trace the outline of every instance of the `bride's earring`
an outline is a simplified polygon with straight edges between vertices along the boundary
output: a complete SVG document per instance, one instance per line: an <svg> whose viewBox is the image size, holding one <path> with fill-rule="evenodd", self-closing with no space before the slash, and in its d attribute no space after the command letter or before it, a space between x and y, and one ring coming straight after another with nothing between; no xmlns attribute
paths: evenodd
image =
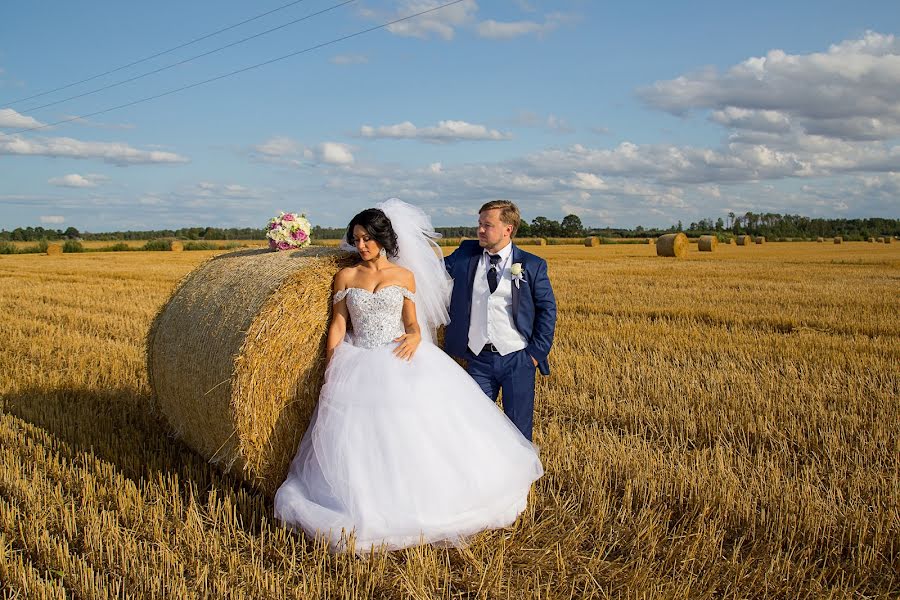
<svg viewBox="0 0 900 600"><path fill-rule="evenodd" d="M385 248L382 247L379 252L380 257L385 258L387 255Z"/></svg>

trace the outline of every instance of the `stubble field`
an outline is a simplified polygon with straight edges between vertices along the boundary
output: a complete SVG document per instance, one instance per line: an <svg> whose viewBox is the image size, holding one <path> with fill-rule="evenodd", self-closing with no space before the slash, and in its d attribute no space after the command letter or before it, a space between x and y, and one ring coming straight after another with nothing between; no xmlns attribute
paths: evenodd
<svg viewBox="0 0 900 600"><path fill-rule="evenodd" d="M271 501L214 469L171 437L150 412L143 340L151 320L181 277L210 256L210 252L0 256L0 594L12 598L891 598L900 593L900 245L772 243L753 247L721 247L713 255L692 250L684 260L656 258L652 246L528 247L548 260L560 310L550 376L538 380L535 436L547 474L534 486L528 509L511 529L480 534L466 550L422 548L364 558L327 554L322 546L273 524Z"/></svg>

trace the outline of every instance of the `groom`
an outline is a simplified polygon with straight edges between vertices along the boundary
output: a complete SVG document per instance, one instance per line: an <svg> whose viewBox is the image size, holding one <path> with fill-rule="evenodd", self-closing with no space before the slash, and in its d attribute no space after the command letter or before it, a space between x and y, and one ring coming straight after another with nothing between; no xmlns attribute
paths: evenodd
<svg viewBox="0 0 900 600"><path fill-rule="evenodd" d="M556 317L556 303L547 272L546 261L517 247L512 241L520 222L520 212L512 201L496 200L484 204L479 211L478 240L466 240L445 259L446 269L454 281L449 311L450 322L445 331L445 350L449 355L467 360L467 371L494 402L502 389L504 412L528 440L532 439L536 368L544 375L549 375L548 356L554 336Z"/></svg>

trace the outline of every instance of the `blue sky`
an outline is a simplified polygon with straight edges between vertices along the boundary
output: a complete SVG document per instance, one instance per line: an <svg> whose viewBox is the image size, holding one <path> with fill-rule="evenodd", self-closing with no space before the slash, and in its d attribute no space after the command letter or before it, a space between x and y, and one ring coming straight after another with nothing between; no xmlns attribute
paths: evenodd
<svg viewBox="0 0 900 600"><path fill-rule="evenodd" d="M661 226L754 211L830 217L900 216L900 28L897 2L605 2L581 0L462 1L416 18L176 94L68 123L25 131L145 98L340 38L442 4L447 0L343 1L304 0L226 32L100 78L28 100L23 99L130 63L285 5L288 1L126 3L113 1L17 3L5 5L0 23L0 228L33 225L96 231L193 226L261 226L279 210L305 212L316 225L341 226L356 212L391 196L425 207L437 225L472 224L481 203L498 197L516 200L526 219L578 214L585 224L599 226ZM336 8L252 40L117 87L40 108L198 55L331 7Z"/></svg>

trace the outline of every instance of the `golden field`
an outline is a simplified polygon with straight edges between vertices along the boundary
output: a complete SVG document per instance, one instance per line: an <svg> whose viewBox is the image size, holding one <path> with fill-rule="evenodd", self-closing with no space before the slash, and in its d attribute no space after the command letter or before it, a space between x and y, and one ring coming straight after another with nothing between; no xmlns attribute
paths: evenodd
<svg viewBox="0 0 900 600"><path fill-rule="evenodd" d="M152 318L179 280L212 252L146 252L0 256L0 597L22 598L897 598L900 586L900 246L849 242L839 245L776 243L747 247L721 245L714 254L691 251L685 259L657 258L652 245L546 246L527 249L547 258L560 309L550 377L538 381L535 436L547 474L535 485L528 509L511 529L480 534L465 550L422 548L364 558L327 554L321 546L273 523L271 501L216 470L172 438L151 413L143 341Z"/></svg>

